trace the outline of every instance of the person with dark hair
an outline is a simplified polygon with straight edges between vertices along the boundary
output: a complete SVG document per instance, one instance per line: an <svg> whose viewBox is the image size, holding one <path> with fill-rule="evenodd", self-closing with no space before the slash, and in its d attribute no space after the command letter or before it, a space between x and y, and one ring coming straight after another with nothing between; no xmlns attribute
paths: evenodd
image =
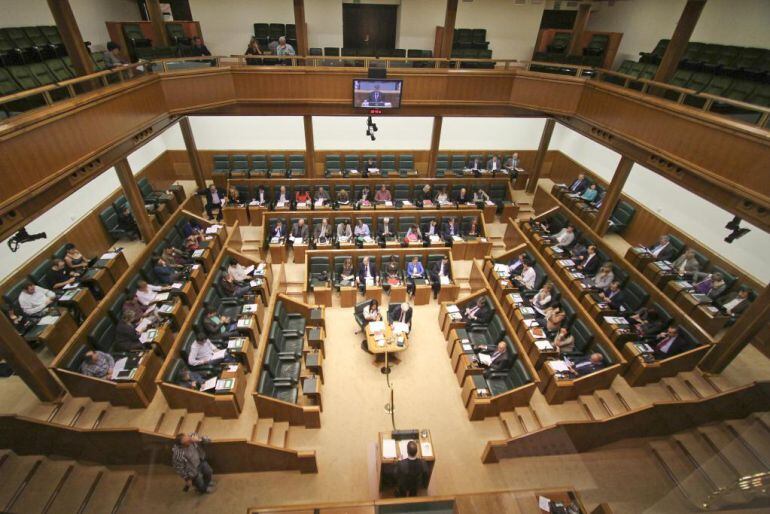
<svg viewBox="0 0 770 514"><path fill-rule="evenodd" d="M111 41L106 44L107 51L104 54L104 59L106 68L109 69L122 66L126 66L128 63L121 54L121 47L116 43Z"/></svg>
<svg viewBox="0 0 770 514"><path fill-rule="evenodd" d="M190 50L190 55L194 57L201 56L211 56L211 52L208 49L203 43L202 39L198 36L194 36L192 42L193 44Z"/></svg>
<svg viewBox="0 0 770 514"><path fill-rule="evenodd" d="M201 332L195 334L195 339L191 345L188 356L188 366L195 366L208 365L215 366L224 362L232 362L236 360L225 352L223 357L219 351L219 348L215 346L207 336Z"/></svg>
<svg viewBox="0 0 770 514"><path fill-rule="evenodd" d="M362 315L365 323L366 324L373 321L381 321L381 314L379 310L379 304L375 298L370 303L370 304L365 306L362 311Z"/></svg>
<svg viewBox="0 0 770 514"><path fill-rule="evenodd" d="M490 320L492 316L492 310L488 307L486 298L481 295L474 304L466 308L463 312L463 319L468 322L483 324L487 324Z"/></svg>
<svg viewBox="0 0 770 514"><path fill-rule="evenodd" d="M425 487L428 475L428 471L427 464L421 459L417 457L418 449L416 441L409 441L407 445L407 457L401 460L397 463L395 472L397 485L396 492L396 497L416 496L419 488Z"/></svg>
<svg viewBox="0 0 770 514"><path fill-rule="evenodd" d="M140 238L140 233L135 218L128 208L125 204L117 213L118 227L126 232L130 239L135 240Z"/></svg>
<svg viewBox="0 0 770 514"><path fill-rule="evenodd" d="M185 482L185 492L193 485L200 494L213 492L213 471L206 459L206 455L203 445L209 443L210 439L202 437L195 433L189 434L180 433L176 435L172 451L172 465L175 471Z"/></svg>
<svg viewBox="0 0 770 514"><path fill-rule="evenodd" d="M90 266L93 263L86 260L82 254L73 243L67 243L64 248L65 252L63 259L65 262L68 270L80 273ZM91 259L91 261L95 261L97 259Z"/></svg>
<svg viewBox="0 0 770 514"><path fill-rule="evenodd" d="M441 260L435 263L434 264L430 272L431 284L434 299L437 299L441 288L441 284L442 280L451 280L451 270L448 256L444 255Z"/></svg>
<svg viewBox="0 0 770 514"><path fill-rule="evenodd" d="M232 337L237 335L237 321L231 320L228 316L219 314L217 308L212 305L206 308L206 313L203 319L203 327L207 334L212 337Z"/></svg>
<svg viewBox="0 0 770 514"><path fill-rule="evenodd" d="M140 339L140 335L131 323L135 320L131 312L124 312L116 327L115 336L115 343L114 347L116 352L126 352L142 350L144 346Z"/></svg>
<svg viewBox="0 0 770 514"><path fill-rule="evenodd" d="M256 37L251 37L248 45L244 55L263 55L263 51L260 47ZM262 59L247 58L245 62L249 65L258 65L262 64Z"/></svg>
<svg viewBox="0 0 770 514"><path fill-rule="evenodd" d="M172 268L162 257L153 257L151 260L153 267L153 272L158 279L161 285L170 285L179 279L179 273Z"/></svg>
<svg viewBox="0 0 770 514"><path fill-rule="evenodd" d="M217 220L222 220L222 209L225 198L225 192L222 188L218 188L213 182L209 187L199 192L199 194L206 196L206 202L205 209L209 220L213 220L213 211L217 210Z"/></svg>
<svg viewBox="0 0 770 514"><path fill-rule="evenodd" d="M70 275L70 273L66 270L65 261L61 259L54 259L52 267L47 271L45 277L48 284L53 290L58 290L63 288L66 286L71 286L76 285L76 277Z"/></svg>

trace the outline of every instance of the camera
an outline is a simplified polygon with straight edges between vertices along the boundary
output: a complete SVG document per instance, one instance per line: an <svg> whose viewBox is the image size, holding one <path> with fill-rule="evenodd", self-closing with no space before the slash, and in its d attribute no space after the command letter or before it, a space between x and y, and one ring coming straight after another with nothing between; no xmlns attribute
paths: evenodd
<svg viewBox="0 0 770 514"><path fill-rule="evenodd" d="M47 236L45 232L41 232L36 234L29 234L25 228L21 228L15 235L8 239L7 243L9 248L12 252L16 252L20 244L40 239L45 239Z"/></svg>

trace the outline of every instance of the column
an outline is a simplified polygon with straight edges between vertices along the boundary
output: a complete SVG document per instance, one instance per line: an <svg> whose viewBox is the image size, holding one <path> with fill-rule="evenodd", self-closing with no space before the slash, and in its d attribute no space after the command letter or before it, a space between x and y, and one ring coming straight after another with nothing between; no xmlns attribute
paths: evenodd
<svg viewBox="0 0 770 514"><path fill-rule="evenodd" d="M94 65L82 38L81 33L75 19L70 5L69 0L48 0L48 4L60 34L63 43L71 60L73 66L79 76L87 75L94 72Z"/></svg>
<svg viewBox="0 0 770 514"><path fill-rule="evenodd" d="M443 30L443 34L441 50L441 56L437 55L436 57L450 58L453 42L453 36L458 5L458 0L447 0L447 5Z"/></svg>
<svg viewBox="0 0 770 514"><path fill-rule="evenodd" d="M165 22L161 10L159 0L146 0L147 11L155 33L155 46L169 46L169 38L165 26Z"/></svg>
<svg viewBox="0 0 770 514"><path fill-rule="evenodd" d="M206 187L206 183L199 155L189 119L186 115L180 119L179 122L193 175L198 189L203 189Z"/></svg>
<svg viewBox="0 0 770 514"><path fill-rule="evenodd" d="M759 332L765 328L770 320L770 286L766 286L743 314L737 319L736 323L725 331L720 339L698 365L702 371L716 374L721 373L732 361L754 338Z"/></svg>
<svg viewBox="0 0 770 514"><path fill-rule="evenodd" d="M549 146L551 137L555 127L555 120L552 118L548 118L545 123L534 165L527 183L526 190L527 193L534 193L541 173L544 162L545 156Z"/></svg>
<svg viewBox="0 0 770 514"><path fill-rule="evenodd" d="M596 220L593 229L598 235L603 236L605 235L609 226L609 219L619 199L627 179L634 164L633 160L623 155L617 166L609 186L602 201L602 205L597 214Z"/></svg>
<svg viewBox="0 0 770 514"><path fill-rule="evenodd" d="M123 190L139 229L141 236L145 243L149 243L155 234L155 232L145 208L145 204L127 159L123 158L114 165Z"/></svg>
<svg viewBox="0 0 770 514"><path fill-rule="evenodd" d="M315 167L315 156L314 137L312 121L312 116L308 115L303 116L303 120L305 139L305 160L306 172L309 177L314 177L316 172Z"/></svg>
<svg viewBox="0 0 770 514"><path fill-rule="evenodd" d="M429 153L428 162L427 176L431 177L435 177L436 173L436 162L439 149L441 134L443 120L443 116L436 116L433 120L432 136L431 141L431 145Z"/></svg>
<svg viewBox="0 0 770 514"><path fill-rule="evenodd" d="M589 20L591 8L591 4L581 4L578 9L578 12L573 26L570 44L567 50L567 55L581 55L582 49L581 41Z"/></svg>
<svg viewBox="0 0 770 514"><path fill-rule="evenodd" d="M46 402L54 402L64 394L64 390L41 361L23 337L17 333L9 319L5 315L0 315L0 354L14 370L39 400Z"/></svg>
<svg viewBox="0 0 770 514"><path fill-rule="evenodd" d="M294 13L297 41L297 48L296 50L298 55L308 55L308 43L307 30L305 18L304 0L294 0Z"/></svg>
<svg viewBox="0 0 770 514"><path fill-rule="evenodd" d="M688 0L685 6L672 37L667 47L663 57L654 77L654 80L660 82L667 82L673 76L684 53L684 52L707 0Z"/></svg>

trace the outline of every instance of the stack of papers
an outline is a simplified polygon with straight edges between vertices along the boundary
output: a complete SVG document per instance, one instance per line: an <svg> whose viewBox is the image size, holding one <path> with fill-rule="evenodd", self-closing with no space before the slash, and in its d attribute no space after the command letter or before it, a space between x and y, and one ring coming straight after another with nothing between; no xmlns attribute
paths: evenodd
<svg viewBox="0 0 770 514"><path fill-rule="evenodd" d="M459 308L454 304L450 304L446 306L446 309L448 313L452 313L459 312Z"/></svg>
<svg viewBox="0 0 770 514"><path fill-rule="evenodd" d="M197 249L199 250L195 250L192 255L193 258L197 258L202 256L204 252L204 249Z"/></svg>
<svg viewBox="0 0 770 514"><path fill-rule="evenodd" d="M157 330L153 329L154 330L149 330L145 332L140 335L140 342L145 343L146 343L150 342L154 340L157 334Z"/></svg>
<svg viewBox="0 0 770 514"><path fill-rule="evenodd" d="M423 459L424 458L433 456L431 443L427 442L422 442L420 446L420 447Z"/></svg>
<svg viewBox="0 0 770 514"><path fill-rule="evenodd" d="M119 254L116 252L108 252L101 255L100 259L103 260L110 260L116 257Z"/></svg>
<svg viewBox="0 0 770 514"><path fill-rule="evenodd" d="M370 331L374 334L374 333L383 332L385 327L384 322L380 321L373 321L368 324L368 327Z"/></svg>
<svg viewBox="0 0 770 514"><path fill-rule="evenodd" d="M392 331L397 334L399 333L403 333L408 334L409 332L409 325L398 321L394 321L392 327Z"/></svg>
<svg viewBox="0 0 770 514"><path fill-rule="evenodd" d="M272 244L276 244L280 243L280 237L276 237L278 236L274 237L270 240L271 245Z"/></svg>
<svg viewBox="0 0 770 514"><path fill-rule="evenodd" d="M230 349L239 349L243 347L245 340L244 338L234 338L228 340L228 344L227 348Z"/></svg>
<svg viewBox="0 0 770 514"><path fill-rule="evenodd" d="M542 351L549 351L554 349L550 341L544 340L537 340L539 341L535 341L535 344L538 349Z"/></svg>
<svg viewBox="0 0 770 514"><path fill-rule="evenodd" d="M212 377L204 382L201 386L200 390L203 391L214 389L218 380L218 377Z"/></svg>
<svg viewBox="0 0 770 514"><path fill-rule="evenodd" d="M397 459L396 445L396 441L393 439L384 439L383 442L382 453L382 457L386 459Z"/></svg>
<svg viewBox="0 0 770 514"><path fill-rule="evenodd" d="M173 311L174 307L174 305L170 304L164 304L159 307L158 311L162 313L169 313Z"/></svg>
<svg viewBox="0 0 770 514"><path fill-rule="evenodd" d="M604 316L604 321L610 324L620 325L623 324L623 325L628 324L628 321L623 317L608 316Z"/></svg>
<svg viewBox="0 0 770 514"><path fill-rule="evenodd" d="M67 284L63 286L63 289L67 290L72 289L79 287L79 283L77 282L72 282L74 283Z"/></svg>
<svg viewBox="0 0 770 514"><path fill-rule="evenodd" d="M47 315L40 319L37 324L40 325L51 325L55 323L59 318L59 316L49 315Z"/></svg>
<svg viewBox="0 0 770 514"><path fill-rule="evenodd" d="M213 353L212 358L213 360L224 359L227 354L227 350L225 349L220 349Z"/></svg>
<svg viewBox="0 0 770 514"><path fill-rule="evenodd" d="M492 360L490 355L483 353L479 353L478 356L479 361L483 364L483 365L488 366L491 364Z"/></svg>
<svg viewBox="0 0 770 514"><path fill-rule="evenodd" d="M443 285L447 285L451 284L451 279L447 276L440 276L440 284Z"/></svg>
<svg viewBox="0 0 770 514"><path fill-rule="evenodd" d="M184 285L184 283L180 282L176 282L171 285L172 290L173 289L181 289Z"/></svg>
<svg viewBox="0 0 770 514"><path fill-rule="evenodd" d="M556 372L565 372L569 371L569 367L567 365L564 361L556 360L551 360L553 361L548 361L548 363L552 370Z"/></svg>
<svg viewBox="0 0 770 514"><path fill-rule="evenodd" d="M563 259L558 261L559 264L566 267L570 267L575 265L574 261L570 259Z"/></svg>
<svg viewBox="0 0 770 514"><path fill-rule="evenodd" d="M154 298L155 303L156 302L161 302L165 301L169 298L169 294L168 292L164 292L162 293L157 293Z"/></svg>

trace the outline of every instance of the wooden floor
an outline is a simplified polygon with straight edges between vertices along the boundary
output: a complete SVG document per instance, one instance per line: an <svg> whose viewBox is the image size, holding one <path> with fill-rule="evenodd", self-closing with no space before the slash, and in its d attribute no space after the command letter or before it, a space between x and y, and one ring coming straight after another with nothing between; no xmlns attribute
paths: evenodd
<svg viewBox="0 0 770 514"><path fill-rule="evenodd" d="M120 499L120 513L208 511L245 513L249 506L368 500L378 498L375 444L378 432L390 430L390 417L384 409L389 397L385 379L369 355L360 350L361 335L356 335L352 311L336 305L326 310L327 335L321 428L312 430L259 418L250 397L239 419L225 420L169 409L160 392L147 409L129 409L78 398L67 398L60 408L38 402L16 376L0 381L0 413L18 413L67 425L112 427L131 426L171 434L179 428L216 437L243 437L300 450L316 450L319 473L306 475L290 472L250 473L217 476L217 491L210 496L182 492L182 483L165 462L151 467L102 469L74 462L79 474L103 471L102 490L83 479L76 483L87 490L101 491L113 484L104 498ZM435 495L508 490L573 488L580 491L589 509L605 500L619 513L689 512L689 505L648 443L633 442L578 455L510 459L484 466L481 462L481 453L486 441L503 439L568 419L600 419L649 402L710 393L770 377L768 359L749 346L721 376L705 379L697 373L684 374L640 388L631 388L619 377L611 388L558 406L549 405L537 390L528 407L478 422L469 422L437 322L438 306L434 303L415 308L411 345L391 375L395 396L396 428L428 428L432 431L437 463L428 494ZM275 284L292 296L302 297L304 265L285 264L285 284ZM43 462L32 475L50 476L46 483L58 483L70 464ZM11 455L5 462L19 465L1 471L14 470L14 476L29 474L35 458ZM462 294L470 292L467 281L472 261L458 261L455 270ZM31 485L16 501L11 512L35 512L29 492L39 490ZM259 230L250 226L242 231L245 253L255 250L253 241L260 241ZM494 253L502 252L503 224L489 224ZM254 391L254 376L250 378L246 391ZM530 217L525 205L520 216ZM35 493L38 497L50 495L47 491ZM0 511L6 497L0 494ZM282 269L275 265L276 278Z"/></svg>

